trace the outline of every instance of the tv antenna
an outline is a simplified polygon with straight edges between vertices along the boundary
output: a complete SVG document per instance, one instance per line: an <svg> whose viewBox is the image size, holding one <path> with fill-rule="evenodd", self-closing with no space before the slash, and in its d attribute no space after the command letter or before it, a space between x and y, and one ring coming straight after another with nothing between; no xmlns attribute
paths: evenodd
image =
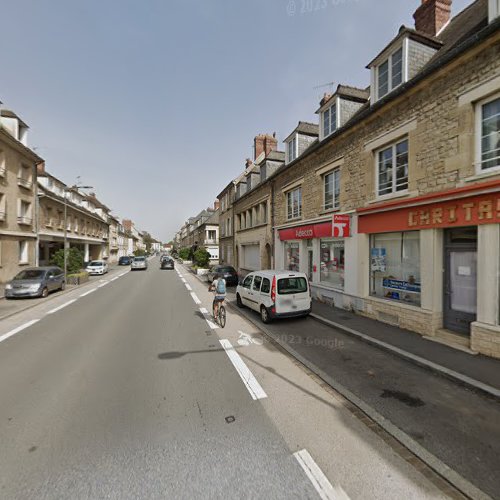
<svg viewBox="0 0 500 500"><path fill-rule="evenodd" d="M331 93L333 93L335 82L334 83L333 81L328 83L315 86L312 88L315 90L326 88L328 88L329 89ZM318 99L320 99L324 96L320 94L318 95Z"/></svg>

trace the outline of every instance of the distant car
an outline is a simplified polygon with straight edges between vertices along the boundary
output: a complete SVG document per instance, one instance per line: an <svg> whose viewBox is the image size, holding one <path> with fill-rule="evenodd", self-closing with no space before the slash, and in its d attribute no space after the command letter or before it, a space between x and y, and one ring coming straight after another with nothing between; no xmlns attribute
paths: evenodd
<svg viewBox="0 0 500 500"><path fill-rule="evenodd" d="M107 273L108 271L108 266L106 262L102 260L93 260L95 261L90 261L85 270L91 275L103 275Z"/></svg>
<svg viewBox="0 0 500 500"><path fill-rule="evenodd" d="M160 264L160 269L174 269L174 260L169 257L165 258L162 258Z"/></svg>
<svg viewBox="0 0 500 500"><path fill-rule="evenodd" d="M207 279L210 283L215 279L215 275L221 275L225 279L227 286L234 286L238 285L239 278L237 272L234 267L225 265L221 265L217 266L213 266L207 274Z"/></svg>
<svg viewBox="0 0 500 500"><path fill-rule="evenodd" d="M144 256L137 256L133 258L131 266L131 270L147 270L148 266L147 258Z"/></svg>
<svg viewBox="0 0 500 500"><path fill-rule="evenodd" d="M312 305L311 294L307 277L304 273L285 271L266 270L249 273L237 288L236 297L238 307L246 306L260 313L263 322L268 323L275 318L304 317L310 314Z"/></svg>
<svg viewBox="0 0 500 500"><path fill-rule="evenodd" d="M64 290L66 283L63 270L55 266L37 267L25 269L20 272L10 281L5 285L5 295L6 299L21 297L47 297L50 291L60 290Z"/></svg>
<svg viewBox="0 0 500 500"><path fill-rule="evenodd" d="M132 260L130 257L126 256L123 256L119 258L118 265L123 266L131 265Z"/></svg>

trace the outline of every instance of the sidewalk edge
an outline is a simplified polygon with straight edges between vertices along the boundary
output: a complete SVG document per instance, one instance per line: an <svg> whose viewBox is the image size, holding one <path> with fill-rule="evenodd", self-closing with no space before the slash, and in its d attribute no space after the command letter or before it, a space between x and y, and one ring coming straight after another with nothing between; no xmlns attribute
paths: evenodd
<svg viewBox="0 0 500 500"><path fill-rule="evenodd" d="M227 304L241 316L252 323L274 342L281 346L284 350L334 389L350 402L357 407L389 434L398 441L454 487L469 498L476 500L493 500L491 497L475 486L428 451L392 423L338 382L306 359L287 344L276 337L262 324L242 313L232 303Z"/></svg>
<svg viewBox="0 0 500 500"><path fill-rule="evenodd" d="M430 361L384 342L373 338L363 333L327 319L315 313L309 315L314 319L322 323L342 331L376 347L394 354L399 357L409 361L417 365L431 370L463 385L466 385L482 392L490 396L500 399L500 390L494 387Z"/></svg>

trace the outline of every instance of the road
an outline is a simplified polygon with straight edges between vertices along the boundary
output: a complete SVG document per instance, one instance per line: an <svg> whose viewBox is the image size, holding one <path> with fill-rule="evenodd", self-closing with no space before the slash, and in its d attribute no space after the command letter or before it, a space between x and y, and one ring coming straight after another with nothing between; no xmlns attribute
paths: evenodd
<svg viewBox="0 0 500 500"><path fill-rule="evenodd" d="M127 272L120 270L79 288L45 301L0 323L0 497L5 499L106 498L321 498L360 498L381 499L422 498L444 498L454 492L426 470L412 466L411 462L347 408L345 402L313 377L277 347L264 339L257 328L229 309L226 329L214 329L203 308L209 309L211 297L204 286L192 276L174 271L160 271L157 260L153 260L148 271Z"/></svg>

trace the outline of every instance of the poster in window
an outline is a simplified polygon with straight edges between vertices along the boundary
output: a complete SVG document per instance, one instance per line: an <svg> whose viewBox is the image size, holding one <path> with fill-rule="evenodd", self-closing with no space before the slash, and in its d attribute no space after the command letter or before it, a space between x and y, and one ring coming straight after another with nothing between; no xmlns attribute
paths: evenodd
<svg viewBox="0 0 500 500"><path fill-rule="evenodd" d="M373 273L377 271L382 272L386 272L386 248L371 248L371 269Z"/></svg>

